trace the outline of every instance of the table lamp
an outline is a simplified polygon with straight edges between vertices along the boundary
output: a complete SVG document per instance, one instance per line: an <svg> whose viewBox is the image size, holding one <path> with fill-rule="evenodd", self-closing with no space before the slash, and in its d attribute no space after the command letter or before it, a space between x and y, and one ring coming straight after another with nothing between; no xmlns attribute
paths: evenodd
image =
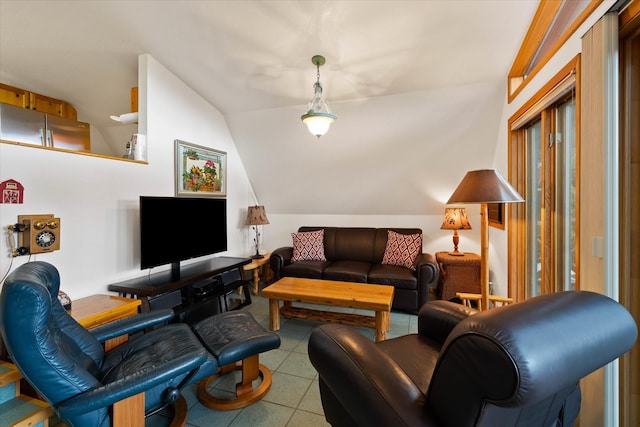
<svg viewBox="0 0 640 427"><path fill-rule="evenodd" d="M458 247L459 239L458 230L468 229L472 228L469 222L464 208L445 208L445 218L441 226L441 229L454 230L453 238L454 250L453 252L449 252L449 255L458 256L464 255L464 253L458 251Z"/></svg>
<svg viewBox="0 0 640 427"><path fill-rule="evenodd" d="M248 206L248 212L246 221L246 225L252 225L255 231L255 236L254 241L256 249L256 254L251 257L253 259L260 259L265 256L259 254L259 249L260 233L257 226L260 225L269 224L264 206Z"/></svg>
<svg viewBox="0 0 640 427"><path fill-rule="evenodd" d="M469 171L465 176L449 199L447 204L468 203L479 203L481 207L481 272L482 310L488 309L489 289L489 265L488 261L489 251L489 247L488 212L487 203L503 203L524 202L524 200L519 194L496 169L485 169L481 170Z"/></svg>

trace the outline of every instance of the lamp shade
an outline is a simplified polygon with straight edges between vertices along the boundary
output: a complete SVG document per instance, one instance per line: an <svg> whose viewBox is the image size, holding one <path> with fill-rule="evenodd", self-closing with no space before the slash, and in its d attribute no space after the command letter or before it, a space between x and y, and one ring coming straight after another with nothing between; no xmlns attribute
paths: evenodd
<svg viewBox="0 0 640 427"><path fill-rule="evenodd" d="M322 136L327 133L336 116L331 114L325 113L314 113L310 111L310 112L302 116L302 121L306 124L308 129L310 133L318 137Z"/></svg>
<svg viewBox="0 0 640 427"><path fill-rule="evenodd" d="M447 204L460 203L497 203L524 202L524 200L520 195L506 180L496 169L485 169L481 170L469 171L465 176L449 199Z"/></svg>
<svg viewBox="0 0 640 427"><path fill-rule="evenodd" d="M489 252L488 203L500 203L523 202L525 201L496 169L482 169L468 172L449 199L447 203L474 203L481 204L480 214L481 218L481 289L482 293L481 304L481 309L485 310L489 308L489 295L490 291L489 278L489 265L488 256Z"/></svg>
<svg viewBox="0 0 640 427"><path fill-rule="evenodd" d="M457 230L468 229L472 228L466 214L466 210L463 208L445 208L445 218L441 226L441 229Z"/></svg>
<svg viewBox="0 0 640 427"><path fill-rule="evenodd" d="M260 225L269 224L264 206L260 206L256 205L257 206L249 206L248 209L247 217L246 221L246 225Z"/></svg>

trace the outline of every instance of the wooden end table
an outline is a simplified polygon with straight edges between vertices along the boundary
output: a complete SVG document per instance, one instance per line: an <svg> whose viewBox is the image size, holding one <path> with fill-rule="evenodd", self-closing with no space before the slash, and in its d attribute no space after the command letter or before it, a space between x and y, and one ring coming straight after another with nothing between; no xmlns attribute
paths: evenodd
<svg viewBox="0 0 640 427"><path fill-rule="evenodd" d="M72 310L68 313L79 323L88 330L117 320L138 314L138 308L141 304L141 300L115 296L98 294L89 296L72 301ZM107 340L104 344L106 352L127 340L129 336L122 336Z"/></svg>
<svg viewBox="0 0 640 427"><path fill-rule="evenodd" d="M390 327L390 313L394 292L393 286L313 279L289 277L285 277L263 289L262 296L269 298L270 312L270 329L276 331L280 329L280 315L289 318L293 317L372 328L375 330L375 341L381 341L386 339L386 334ZM291 302L299 302L362 309L375 311L375 316L368 316L359 314L317 310L293 306ZM283 306L279 307L282 299Z"/></svg>
<svg viewBox="0 0 640 427"><path fill-rule="evenodd" d="M456 293L481 293L481 259L479 255L471 252L466 252L461 255L452 255L448 252L436 252L436 259L440 268L441 272L438 285L438 293L441 298L445 300L449 300L456 297Z"/></svg>
<svg viewBox="0 0 640 427"><path fill-rule="evenodd" d="M270 255L270 252L265 253L263 258L253 259L252 258L252 262L243 266L243 271L253 271L253 281L254 285L252 291L253 295L258 295L260 279L260 267L268 268Z"/></svg>

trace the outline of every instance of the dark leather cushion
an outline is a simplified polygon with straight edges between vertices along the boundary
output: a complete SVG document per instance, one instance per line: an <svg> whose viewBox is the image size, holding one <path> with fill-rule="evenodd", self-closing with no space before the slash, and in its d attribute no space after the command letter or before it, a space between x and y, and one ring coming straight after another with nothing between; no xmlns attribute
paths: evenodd
<svg viewBox="0 0 640 427"><path fill-rule="evenodd" d="M325 324L313 329L309 339L308 352L310 361L320 374L321 380L327 387L321 386L323 406L328 402L325 396L329 392L336 397L330 401L340 404L346 411L334 411L330 408L325 409L325 414L346 417L341 419L328 419L333 426L357 425L402 426L435 425L424 422L425 414L425 396L397 363L369 339L360 334L349 326L336 324ZM409 348L407 352L413 354L413 349Z"/></svg>
<svg viewBox="0 0 640 427"><path fill-rule="evenodd" d="M368 273L371 267L371 264L367 262L357 261L348 261L335 261L325 268L323 275L323 279L328 280L345 281L350 282L367 283L368 277Z"/></svg>
<svg viewBox="0 0 640 427"><path fill-rule="evenodd" d="M398 289L417 290L417 279L415 273L408 268L400 266L383 264L374 264L369 272L368 279L369 283L387 285L391 285Z"/></svg>
<svg viewBox="0 0 640 427"><path fill-rule="evenodd" d="M264 329L248 312L230 311L212 316L199 322L192 327L194 331L208 350L215 355L220 365L224 366L244 359L248 357L280 347L280 337L275 333Z"/></svg>
<svg viewBox="0 0 640 427"><path fill-rule="evenodd" d="M171 360L183 353L202 351L202 345L186 324L178 323L164 326L152 332L138 336L134 336L124 344L115 348L106 354L104 362L99 374L99 379L104 383L108 383L143 370L146 366L155 364L159 361ZM191 337L190 341L185 340L185 335Z"/></svg>
<svg viewBox="0 0 640 427"><path fill-rule="evenodd" d="M282 267L282 277L294 277L309 278L322 279L324 269L331 263L328 261L298 261Z"/></svg>
<svg viewBox="0 0 640 427"><path fill-rule="evenodd" d="M417 334L411 334L383 341L377 343L378 347L392 359L396 362L419 389L422 393L426 395L430 380L438 358L442 343L424 336Z"/></svg>
<svg viewBox="0 0 640 427"><path fill-rule="evenodd" d="M204 353L208 355L207 360L198 369L198 375L191 380L194 381L212 375L218 370L218 362L205 351L200 342L188 325L180 323L165 326L140 336L134 336L124 344L107 353L100 375L103 384L116 382L120 379L145 370L145 368L154 366L160 363L166 363L184 355L191 354ZM168 387L177 387L186 375L179 375L165 382L145 391L145 410L147 411L155 407L162 399L162 395ZM191 336L190 341L184 336Z"/></svg>
<svg viewBox="0 0 640 427"><path fill-rule="evenodd" d="M436 300L423 305L420 309L418 316L418 333L443 344L451 332L460 322L470 316L474 315L478 312L476 309L467 307L450 301Z"/></svg>
<svg viewBox="0 0 640 427"><path fill-rule="evenodd" d="M335 261L344 260L348 260L359 261L368 263L372 263L376 262L374 255L374 248L376 228L337 228L335 242Z"/></svg>

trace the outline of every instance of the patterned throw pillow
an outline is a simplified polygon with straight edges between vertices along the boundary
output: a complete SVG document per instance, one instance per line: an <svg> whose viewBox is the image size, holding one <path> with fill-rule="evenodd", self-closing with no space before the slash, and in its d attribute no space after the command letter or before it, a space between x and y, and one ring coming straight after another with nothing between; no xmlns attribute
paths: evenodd
<svg viewBox="0 0 640 427"><path fill-rule="evenodd" d="M313 260L326 261L324 250L324 229L316 231L292 233L293 243L293 254L292 261Z"/></svg>
<svg viewBox="0 0 640 427"><path fill-rule="evenodd" d="M411 235L400 234L390 230L388 230L388 240L382 262L382 264L386 264L403 266L415 270L414 263L417 256L422 250L422 234L409 234Z"/></svg>

